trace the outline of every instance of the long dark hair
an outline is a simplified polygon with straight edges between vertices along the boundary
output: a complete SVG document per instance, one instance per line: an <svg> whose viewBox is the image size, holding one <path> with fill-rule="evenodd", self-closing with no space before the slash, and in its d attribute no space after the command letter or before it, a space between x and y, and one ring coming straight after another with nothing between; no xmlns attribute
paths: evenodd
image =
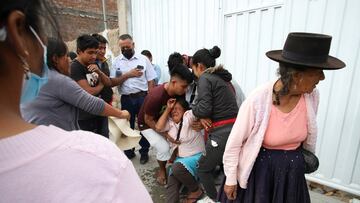
<svg viewBox="0 0 360 203"><path fill-rule="evenodd" d="M54 56L58 57L62 57L66 55L67 53L67 47L65 43L62 40L53 38L48 38L47 53L47 64L50 69L53 69L59 72L60 72L54 63L54 61L52 60Z"/></svg>
<svg viewBox="0 0 360 203"><path fill-rule="evenodd" d="M277 73L280 77L280 79L283 85L282 89L278 92L279 94L279 96L284 96L288 94L289 94L290 88L293 83L294 83L293 79L293 75L298 72L304 72L306 69L307 68L302 66L289 64L283 63L279 63L279 67Z"/></svg>

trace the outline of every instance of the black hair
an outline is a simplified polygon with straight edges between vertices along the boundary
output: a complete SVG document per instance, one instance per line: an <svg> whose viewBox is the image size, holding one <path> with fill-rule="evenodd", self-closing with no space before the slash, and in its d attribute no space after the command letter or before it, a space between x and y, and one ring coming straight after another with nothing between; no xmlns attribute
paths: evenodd
<svg viewBox="0 0 360 203"><path fill-rule="evenodd" d="M61 57L66 55L67 53L67 47L65 43L61 40L53 38L48 38L47 53L47 64L50 69L54 69L59 72L59 71L52 60L53 56Z"/></svg>
<svg viewBox="0 0 360 203"><path fill-rule="evenodd" d="M173 52L175 53L172 53L169 57L167 62L169 71L171 74L172 69L177 65L182 64L184 63L183 58L181 54L177 52Z"/></svg>
<svg viewBox="0 0 360 203"><path fill-rule="evenodd" d="M18 10L24 13L25 17L25 23L30 26L40 35L45 34L49 37L60 38L61 40L61 35L59 31L59 27L56 19L53 14L57 12L56 8L51 0L44 1L42 0L0 0L0 24L2 24L10 13L15 10ZM29 28L26 29L30 32Z"/></svg>
<svg viewBox="0 0 360 203"><path fill-rule="evenodd" d="M211 49L201 49L197 51L196 52L192 57L192 60L193 64L201 63L207 68L213 67L217 64L216 63L215 59L219 57L221 54L221 49L217 46L215 46Z"/></svg>
<svg viewBox="0 0 360 203"><path fill-rule="evenodd" d="M190 109L190 107L189 103L185 100L184 96L177 96L176 99L176 103L179 103L184 109L186 111Z"/></svg>
<svg viewBox="0 0 360 203"><path fill-rule="evenodd" d="M77 54L75 52L71 51L69 52L68 53L68 58L69 56L71 60L74 60L77 56Z"/></svg>
<svg viewBox="0 0 360 203"><path fill-rule="evenodd" d="M95 33L91 35L91 36L95 38L99 43L108 44L108 43L107 39L103 36L99 34Z"/></svg>
<svg viewBox="0 0 360 203"><path fill-rule="evenodd" d="M119 36L119 40L122 40L131 39L129 40L133 41L133 39L131 35L127 34L123 34Z"/></svg>
<svg viewBox="0 0 360 203"><path fill-rule="evenodd" d="M77 45L77 50L84 51L87 49L91 48L95 48L97 49L99 45L99 42L93 37L87 34L86 34L79 36L76 41Z"/></svg>
<svg viewBox="0 0 360 203"><path fill-rule="evenodd" d="M187 81L188 85L189 84L193 82L193 76L190 70L183 64L178 64L174 66L170 73L170 76L173 77L178 77L183 80Z"/></svg>
<svg viewBox="0 0 360 203"><path fill-rule="evenodd" d="M140 53L143 55L147 56L148 58L152 58L152 55L150 51L148 50L144 50Z"/></svg>
<svg viewBox="0 0 360 203"><path fill-rule="evenodd" d="M280 100L279 102L280 97L289 94L290 88L294 81L293 80L293 75L296 73L300 72L304 72L306 69L306 67L298 65L291 64L285 63L280 62L279 65L279 69L278 67L277 73L280 77L280 79L283 85L283 86L277 93L274 89L273 91L275 95L276 102L273 104L280 105Z"/></svg>

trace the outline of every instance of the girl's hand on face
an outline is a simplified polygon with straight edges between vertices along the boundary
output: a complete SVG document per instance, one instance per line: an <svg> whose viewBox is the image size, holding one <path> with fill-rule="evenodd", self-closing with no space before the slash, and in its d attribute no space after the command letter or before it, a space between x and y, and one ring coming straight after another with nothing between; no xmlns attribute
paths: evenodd
<svg viewBox="0 0 360 203"><path fill-rule="evenodd" d="M174 105L175 107L176 99L174 98L172 98L168 100L167 103L167 108L172 109L173 109Z"/></svg>

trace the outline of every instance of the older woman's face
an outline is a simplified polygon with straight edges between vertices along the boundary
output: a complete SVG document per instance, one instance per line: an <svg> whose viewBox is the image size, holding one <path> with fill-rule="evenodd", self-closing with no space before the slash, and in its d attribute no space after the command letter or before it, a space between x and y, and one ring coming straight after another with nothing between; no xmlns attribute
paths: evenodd
<svg viewBox="0 0 360 203"><path fill-rule="evenodd" d="M316 86L320 81L325 79L325 76L323 70L317 69L308 69L305 71L300 73L300 76L297 85L297 90L298 90L304 93L311 93L316 87Z"/></svg>
<svg viewBox="0 0 360 203"><path fill-rule="evenodd" d="M180 105L182 104L176 103L174 107L171 112L171 116L172 120L176 123L178 123L181 121L181 117L182 118L185 111L185 109Z"/></svg>

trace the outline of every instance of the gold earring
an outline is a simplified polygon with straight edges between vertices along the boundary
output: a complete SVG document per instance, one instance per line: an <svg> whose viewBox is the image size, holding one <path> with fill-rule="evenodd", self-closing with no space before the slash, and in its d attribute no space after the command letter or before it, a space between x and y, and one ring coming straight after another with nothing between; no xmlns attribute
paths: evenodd
<svg viewBox="0 0 360 203"><path fill-rule="evenodd" d="M26 79L28 80L30 76L29 77L30 73L30 68L28 63L24 57L20 56L19 57L22 63L22 66L24 70L25 79Z"/></svg>

